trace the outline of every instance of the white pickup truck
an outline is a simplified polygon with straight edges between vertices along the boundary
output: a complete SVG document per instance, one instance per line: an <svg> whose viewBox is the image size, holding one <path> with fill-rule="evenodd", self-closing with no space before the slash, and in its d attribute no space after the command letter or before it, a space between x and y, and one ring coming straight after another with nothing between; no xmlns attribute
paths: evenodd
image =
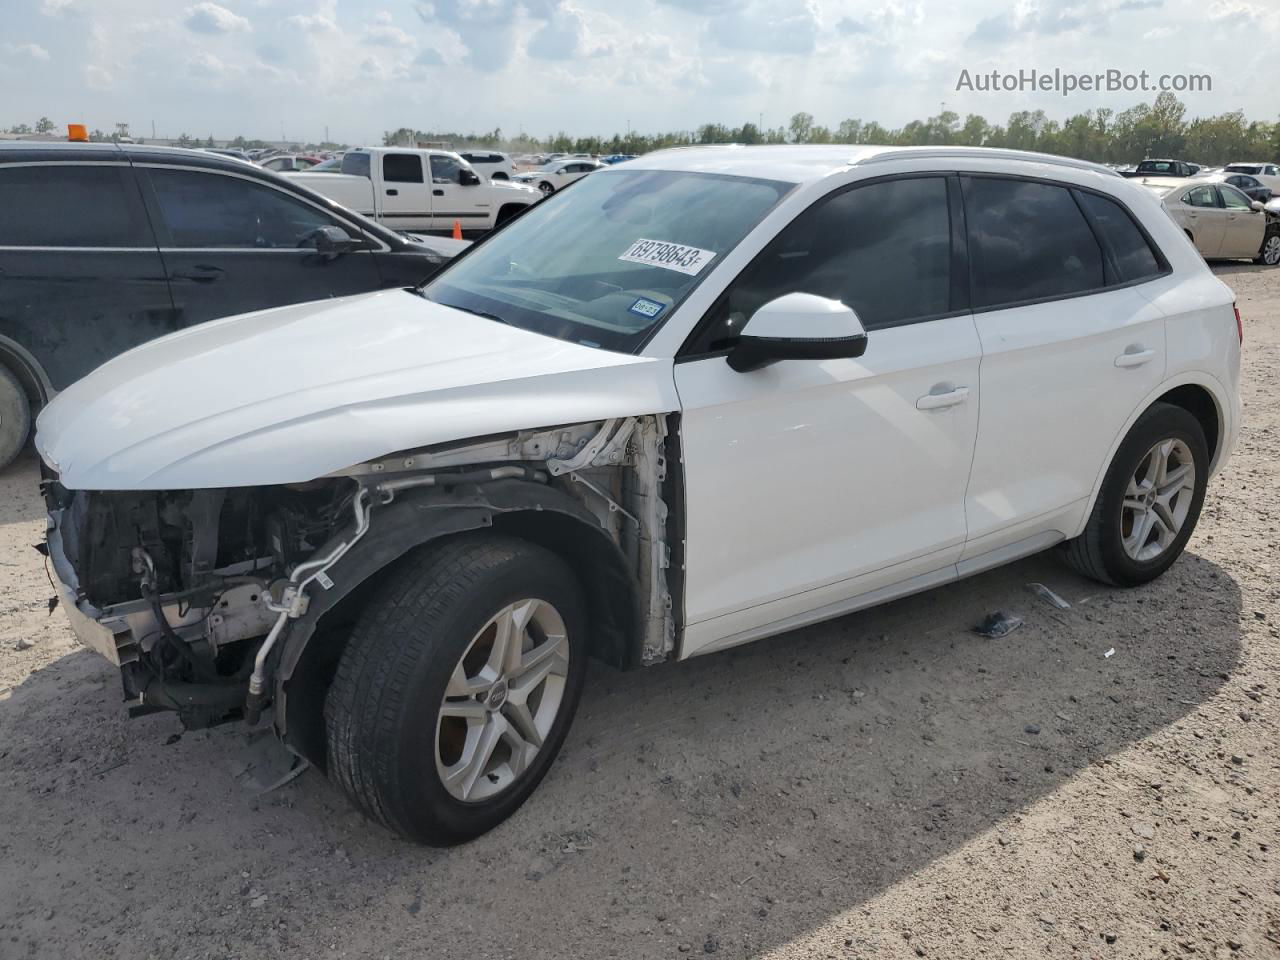
<svg viewBox="0 0 1280 960"><path fill-rule="evenodd" d="M542 195L534 188L507 182L490 182L479 176L458 154L439 150L396 148L369 148L350 151L343 157L341 173L307 172L285 174L290 178L352 210L359 212L397 230L447 231L458 222L465 232L474 233L492 230L540 199Z"/></svg>

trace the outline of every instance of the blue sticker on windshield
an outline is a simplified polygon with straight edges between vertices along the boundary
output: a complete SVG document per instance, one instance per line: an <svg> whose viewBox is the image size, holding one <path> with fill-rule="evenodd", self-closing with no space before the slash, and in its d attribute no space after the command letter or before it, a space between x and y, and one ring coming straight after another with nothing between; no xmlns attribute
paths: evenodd
<svg viewBox="0 0 1280 960"><path fill-rule="evenodd" d="M665 305L661 303L642 297L635 300L633 304L627 310L632 313L648 319L654 319L665 309Z"/></svg>

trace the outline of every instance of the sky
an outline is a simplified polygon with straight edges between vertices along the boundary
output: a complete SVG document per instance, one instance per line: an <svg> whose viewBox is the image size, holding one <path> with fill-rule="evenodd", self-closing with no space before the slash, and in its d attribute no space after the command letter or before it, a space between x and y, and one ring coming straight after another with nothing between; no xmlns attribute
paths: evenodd
<svg viewBox="0 0 1280 960"><path fill-rule="evenodd" d="M1280 38L1280 19L1260 0L975 0L965 3L913 0L228 0L0 0L0 128L46 115L57 123L80 122L105 130L126 121L136 135L233 137L332 140L356 144L380 142L383 131L396 128L582 135L692 129L704 123L783 125L801 109L832 128L848 117L895 126L948 109L1001 122L1013 111L1042 108L1054 119L1101 105L1122 109L1156 94L956 90L961 75L1025 69L1209 74L1213 91L1181 94L1193 116L1242 109L1250 119L1277 120L1275 48Z"/></svg>

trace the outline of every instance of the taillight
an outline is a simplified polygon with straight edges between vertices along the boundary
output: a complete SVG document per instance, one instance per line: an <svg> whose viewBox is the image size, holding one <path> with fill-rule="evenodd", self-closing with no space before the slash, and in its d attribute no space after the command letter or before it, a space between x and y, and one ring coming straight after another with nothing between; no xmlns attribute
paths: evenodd
<svg viewBox="0 0 1280 960"><path fill-rule="evenodd" d="M1241 346L1243 342L1243 330L1241 314L1237 305L1233 302L1233 311L1234 311L1237 328L1238 338Z"/></svg>

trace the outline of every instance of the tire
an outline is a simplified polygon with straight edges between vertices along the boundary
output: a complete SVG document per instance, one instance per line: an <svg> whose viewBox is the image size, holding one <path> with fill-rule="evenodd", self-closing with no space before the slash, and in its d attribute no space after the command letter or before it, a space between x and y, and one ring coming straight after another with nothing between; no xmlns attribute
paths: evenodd
<svg viewBox="0 0 1280 960"><path fill-rule="evenodd" d="M544 196L549 196L554 193L555 187L549 182L543 181L538 184L538 189L542 192Z"/></svg>
<svg viewBox="0 0 1280 960"><path fill-rule="evenodd" d="M359 616L325 701L328 775L366 815L408 839L436 846L459 844L483 834L513 814L538 785L563 743L579 700L587 666L586 614L579 584L565 562L546 549L519 539L480 533L421 547L394 567ZM553 664L535 699L527 689L518 697L519 684L537 670L486 679L475 672L490 669L497 646L493 619L501 611L528 612L535 603L528 628L518 632L530 655L551 645L568 659L561 675L559 654L541 660ZM497 744L482 763L468 763L467 745L477 759L486 737ZM526 738L521 724L536 720L538 729ZM446 785L446 771L462 770ZM441 713L484 715L467 719ZM529 758L535 739L543 740Z"/></svg>
<svg viewBox="0 0 1280 960"><path fill-rule="evenodd" d="M1063 546L1068 563L1081 574L1107 584L1129 587L1145 584L1164 573L1182 553L1200 515L1208 478L1209 454L1200 421L1182 407L1157 402L1141 415L1115 454L1083 533ZM1178 465L1166 473L1166 481L1178 476L1186 460L1192 464L1192 476L1178 483L1180 490L1166 503L1162 491L1174 489L1175 483L1157 484L1149 494L1143 492L1146 482L1155 476L1159 465L1148 459L1148 454L1158 455L1157 446L1170 452L1169 463ZM1146 514L1140 514L1126 504L1147 503ZM1147 514L1154 517L1145 532L1142 525Z"/></svg>
<svg viewBox="0 0 1280 960"><path fill-rule="evenodd" d="M1258 256L1254 258L1254 263L1271 266L1280 265L1280 229L1272 228L1266 232Z"/></svg>
<svg viewBox="0 0 1280 960"><path fill-rule="evenodd" d="M26 393L14 375L5 366L0 366L0 471L11 464L24 447L30 434L32 418L31 405Z"/></svg>

